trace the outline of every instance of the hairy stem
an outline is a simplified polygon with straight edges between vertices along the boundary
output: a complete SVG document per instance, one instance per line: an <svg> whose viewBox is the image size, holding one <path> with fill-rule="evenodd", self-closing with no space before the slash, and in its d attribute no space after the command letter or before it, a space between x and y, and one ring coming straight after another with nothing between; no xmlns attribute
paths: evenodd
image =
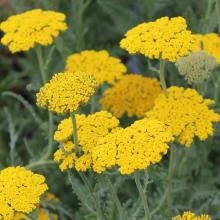
<svg viewBox="0 0 220 220"><path fill-rule="evenodd" d="M79 174L82 180L86 186L90 193L95 207L97 212L97 218L98 220L102 220L103 218L101 207L99 206L98 199L96 195L93 191L93 190L92 186L90 182L86 176L83 172L79 172ZM77 127L77 123L75 115L75 113L71 113L72 122L73 130L73 141L76 149L76 153L80 153L79 143L78 138Z"/></svg>
<svg viewBox="0 0 220 220"><path fill-rule="evenodd" d="M48 165L52 165L57 163L53 160L40 160L35 162L34 162L27 165L26 168L29 169L33 169L37 167Z"/></svg>
<svg viewBox="0 0 220 220"><path fill-rule="evenodd" d="M167 88L165 78L165 61L161 59L160 60L160 67L159 74L161 86L163 90L164 94L167 94Z"/></svg>
<svg viewBox="0 0 220 220"><path fill-rule="evenodd" d="M50 157L53 150L53 114L50 112L48 112L48 116L49 120L48 125L48 145L46 153L44 154L40 160L41 161L43 161L49 158ZM36 46L36 52L38 60L41 76L43 84L45 84L47 81L47 75L46 71L47 67L44 62L43 60L43 56L42 49L39 45L37 48Z"/></svg>
<svg viewBox="0 0 220 220"><path fill-rule="evenodd" d="M85 174L83 172L79 172L79 174L81 178L86 186L91 195L93 202L97 212L97 218L98 220L102 220L103 218L103 216L101 208L98 202L98 197L97 199L96 193L93 192L93 190L92 186L89 181Z"/></svg>
<svg viewBox="0 0 220 220"><path fill-rule="evenodd" d="M169 165L168 176L167 191L166 196L167 194L167 204L169 213L172 213L172 205L173 201L172 194L172 184L173 180L174 170L176 159L176 150L174 146L171 146L170 149L170 156Z"/></svg>
<svg viewBox="0 0 220 220"><path fill-rule="evenodd" d="M125 220L125 215L124 208L122 206L117 194L117 192L114 186L109 178L109 177L106 176L106 179L109 186L109 188L112 194L113 199L118 210L119 214L119 216L120 220Z"/></svg>
<svg viewBox="0 0 220 220"><path fill-rule="evenodd" d="M134 175L135 179L135 182L140 196L142 203L142 204L144 208L145 216L145 220L149 220L151 219L150 214L150 213L147 200L146 195L141 184L140 179L140 173L136 172Z"/></svg>

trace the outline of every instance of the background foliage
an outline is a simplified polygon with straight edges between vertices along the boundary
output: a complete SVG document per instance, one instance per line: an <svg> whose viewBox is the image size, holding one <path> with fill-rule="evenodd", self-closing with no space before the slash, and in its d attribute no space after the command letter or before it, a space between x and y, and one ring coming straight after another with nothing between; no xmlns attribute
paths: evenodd
<svg viewBox="0 0 220 220"><path fill-rule="evenodd" d="M87 49L108 49L110 54L119 57L127 64L129 71L157 77L153 71L149 70L146 58L139 56L131 56L119 48L119 42L125 32L130 28L142 22L153 20L162 16L183 16L194 33L201 33L218 32L217 16L215 8L214 0L135 0L52 0L13 0L0 2L0 20L4 20L10 15L34 8L48 9L62 12L66 14L69 27L67 31L55 41L55 45L48 48L44 52L45 54L52 50L48 71L51 75L64 69L65 58L72 53ZM35 161L44 153L47 131L47 112L35 107L35 93L40 88L39 69L34 51L26 53L10 54L7 48L0 45L0 104L1 108L0 115L0 168L15 165L26 165ZM215 136L204 142L195 141L193 145L189 150L177 145L178 160L175 165L174 194L174 214L185 210L192 210L198 213L209 213L215 220L220 219L220 148L220 126L217 125ZM48 203L46 207L50 210L56 209L60 214L60 219L73 219L77 220L90 219L96 219L93 209L93 204L86 187L80 183L80 179L59 171L58 166L36 167L37 171L45 175L51 191L62 201L62 205L51 207ZM168 158L164 158L163 162L149 169L149 174L145 173L142 178L144 182L149 182L147 189L150 208L153 213L153 220L168 219L165 206L160 207L160 202L163 201L164 188L166 181ZM143 212L132 175L123 177L112 175L111 178L118 190L119 196L123 204L129 211L129 220L141 219ZM98 194L107 219L117 219L109 188L106 183L107 179L94 175L91 180L95 190ZM168 85L186 85L185 81L178 73L174 65L167 65L166 73ZM219 73L217 69L207 88L207 97L213 97L212 87L216 77ZM130 124L132 120L125 117L122 121L122 127ZM216 103L216 111L220 112L220 104ZM68 178L74 183L72 190ZM73 189L75 195L70 193ZM152 65L158 65L154 61ZM57 117L57 122L61 119Z"/></svg>

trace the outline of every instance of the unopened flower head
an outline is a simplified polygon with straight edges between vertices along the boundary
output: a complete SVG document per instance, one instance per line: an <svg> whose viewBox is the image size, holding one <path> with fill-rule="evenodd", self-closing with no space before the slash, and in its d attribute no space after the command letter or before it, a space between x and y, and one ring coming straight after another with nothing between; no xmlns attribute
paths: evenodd
<svg viewBox="0 0 220 220"><path fill-rule="evenodd" d="M198 216L195 214L191 212L185 212L181 215L179 215L177 216L172 218L172 220L211 220L211 217L209 215L201 214L203 215L198 215Z"/></svg>
<svg viewBox="0 0 220 220"><path fill-rule="evenodd" d="M188 88L178 87L173 86L168 89L168 95L160 94L156 100L153 109L146 113L146 117L157 119L163 122L172 130L174 136L177 137L179 142L187 147L190 147L193 141L194 137L198 137L201 141L207 139L209 135L213 136L213 123L220 121L220 115L209 109L209 105L214 104L214 101L208 99L204 99L196 90Z"/></svg>
<svg viewBox="0 0 220 220"><path fill-rule="evenodd" d="M48 108L49 111L54 112L58 114L71 113L76 111L80 105L85 105L89 101L90 97L94 94L97 84L95 79L93 75L79 72L75 73L66 72L64 73L59 73L55 74L51 80L43 86L37 94L37 105L41 107Z"/></svg>
<svg viewBox="0 0 220 220"><path fill-rule="evenodd" d="M202 49L202 51L190 53L188 56L180 58L176 63L176 65L179 71L180 75L183 75L186 80L189 84L199 84L210 77L211 73L211 72L217 65L215 58L209 55L204 51Z"/></svg>
<svg viewBox="0 0 220 220"><path fill-rule="evenodd" d="M65 16L64 14L52 11L44 11L40 9L36 9L28 11L23 13L9 17L8 19L0 24L0 28L5 34L1 40L2 44L7 45L12 53L23 51L27 51L35 46L35 44L39 44L45 46L52 44L54 38L58 36L60 32L64 31L68 28L65 22Z"/></svg>
<svg viewBox="0 0 220 220"><path fill-rule="evenodd" d="M109 110L117 117L121 117L126 113L129 117L136 116L141 117L145 115L146 111L150 110L153 107L155 98L160 94L162 90L161 91L160 83L157 79L149 78L138 75L131 74L124 76L117 82L111 87L104 91L103 97L100 101L103 109Z"/></svg>
<svg viewBox="0 0 220 220"><path fill-rule="evenodd" d="M179 58L188 55L191 51L195 43L196 37L192 35L190 30L187 30L187 25L185 19L182 17L175 17L170 19L167 17L163 17L155 21L144 23L138 25L130 30L125 34L125 38L121 40L120 45L122 48L127 50L130 54L134 54L139 53L144 55L152 59L159 59L159 58L173 62L174 62Z"/></svg>
<svg viewBox="0 0 220 220"><path fill-rule="evenodd" d="M72 139L73 129L72 122L71 118L65 119L58 125L58 129L55 133L54 138L57 141L61 143L61 149L55 152L54 159L57 161L63 161L60 165L60 169L63 170L74 167L79 171L84 171L91 167L91 153L92 149L96 146L98 139L105 136L110 132L115 129L117 129L119 125L119 121L110 113L106 111L101 111L87 116L85 115L76 115L77 126L77 130L81 152L80 156L76 155L75 151L75 147L71 140Z"/></svg>
<svg viewBox="0 0 220 220"><path fill-rule="evenodd" d="M40 201L41 196L48 188L46 184L45 185L45 180L44 176L36 174L28 170L23 167L8 167L0 172L0 219L9 220L13 219L15 212L29 213L36 208Z"/></svg>
<svg viewBox="0 0 220 220"><path fill-rule="evenodd" d="M197 40L194 46L193 52L194 51L200 51L201 49L202 48L206 53L215 58L219 65L220 63L220 36L218 34L214 33L208 33L210 34L202 35L198 35L200 34L195 35Z"/></svg>
<svg viewBox="0 0 220 220"><path fill-rule="evenodd" d="M146 119L139 120L130 126L124 129L119 129L98 140L97 146L92 149L92 156L93 168L95 172L100 173L104 172L105 170L114 166L119 167L120 174L130 174L136 171L145 169L151 165L157 163L161 160L163 155L167 153L169 147L168 143L173 140L172 134L163 123L157 120L150 120Z"/></svg>
<svg viewBox="0 0 220 220"><path fill-rule="evenodd" d="M121 60L117 58L110 56L108 52L105 50L98 51L92 50L86 50L79 53L73 54L68 57L66 61L66 71L71 72L89 72L95 75L96 80L97 78L98 85L100 85L104 83L108 83L111 84L116 80L120 79L122 76L126 71L127 70L125 65L121 63Z"/></svg>

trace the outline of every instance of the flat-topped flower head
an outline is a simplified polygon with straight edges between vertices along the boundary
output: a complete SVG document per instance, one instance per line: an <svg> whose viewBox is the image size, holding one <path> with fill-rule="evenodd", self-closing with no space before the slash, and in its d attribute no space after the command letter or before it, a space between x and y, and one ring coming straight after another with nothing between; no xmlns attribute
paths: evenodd
<svg viewBox="0 0 220 220"><path fill-rule="evenodd" d="M185 212L181 215L179 215L177 216L172 218L172 220L211 220L211 217L208 215L203 214L198 216L195 214L191 212Z"/></svg>
<svg viewBox="0 0 220 220"><path fill-rule="evenodd" d="M58 220L58 215L54 213L51 210L48 214L48 210L39 205L35 211L37 218L37 220ZM50 193L47 193L46 192L44 200L46 204L48 201L50 204L51 205L58 205L59 201L59 200L54 194ZM16 212L15 216L14 216L13 220L31 220L31 218L27 216L29 215L21 212Z"/></svg>
<svg viewBox="0 0 220 220"><path fill-rule="evenodd" d="M28 170L23 167L9 167L1 171L0 172L0 219L9 220L13 219L15 212L29 213L36 208L40 201L41 196L48 188L45 182L44 176L36 174Z"/></svg>
<svg viewBox="0 0 220 220"><path fill-rule="evenodd" d="M121 40L120 44L121 48L125 49L131 54L135 54L139 53L143 55L152 59L159 59L159 58L173 62L174 62L179 58L187 55L191 52L194 45L196 39L194 35L192 35L190 30L187 30L187 25L185 19L182 17L175 17L170 19L167 17L163 17L152 22L143 23L138 25L130 30L125 34L125 38Z"/></svg>
<svg viewBox="0 0 220 220"><path fill-rule="evenodd" d="M37 94L37 104L39 107L48 108L49 111L54 112L58 114L71 113L76 111L80 105L85 105L89 101L90 97L94 94L97 84L95 79L93 75L79 72L75 73L69 72L65 72L63 73L58 73L54 75L50 81L43 86Z"/></svg>
<svg viewBox="0 0 220 220"><path fill-rule="evenodd" d="M190 84L199 84L208 79L211 75L212 71L217 65L215 58L207 54L205 51L201 50L202 51L194 52L190 53L188 56L180 58L176 63L175 65L176 65L179 71L180 75L183 75L186 81Z"/></svg>
<svg viewBox="0 0 220 220"><path fill-rule="evenodd" d="M213 123L220 121L220 115L215 112L208 107L215 102L209 99L204 99L196 90L188 88L178 87L173 86L167 90L168 94L166 95L162 94L155 100L155 104L153 108L148 112L146 114L147 117L157 119L163 122L172 130L174 136L177 137L179 142L187 147L190 147L193 141L194 137L198 137L201 140L206 140L208 137L213 135Z"/></svg>
<svg viewBox="0 0 220 220"><path fill-rule="evenodd" d="M219 65L220 63L220 36L218 34L214 33L208 33L210 34L202 35L198 35L200 34L195 35L197 40L195 44L193 52L194 51L200 51L201 49L201 47L203 47L202 49L209 55L214 57L218 63Z"/></svg>
<svg viewBox="0 0 220 220"><path fill-rule="evenodd" d="M74 145L71 140L72 139L73 129L72 122L71 118L66 119L62 120L58 126L57 130L54 135L54 139L61 143L61 148L55 153L54 158L57 161L63 161L60 165L60 169L64 170L75 167L79 171L84 171L90 168L91 164L91 153L92 149L96 146L98 139L103 137L113 130L118 128L119 124L119 120L110 113L106 111L101 111L87 116L85 115L76 115L77 127L78 139L81 151L80 156L76 155Z"/></svg>
<svg viewBox="0 0 220 220"><path fill-rule="evenodd" d="M62 13L51 11L44 11L40 9L34 9L20 14L11 16L5 21L0 24L0 28L5 34L1 40L2 44L7 45L12 53L23 51L27 51L35 46L35 44L39 44L45 46L52 44L54 38L58 36L60 32L64 31L68 28L65 22L65 15Z"/></svg>
<svg viewBox="0 0 220 220"><path fill-rule="evenodd" d="M138 75L131 74L129 75L125 75L117 82L111 87L106 90L105 91L101 100L100 101L102 108L111 111L115 116L119 118L126 114L130 117L134 116L141 117L145 115L146 111L150 110L153 107L155 98L162 92L160 85L160 82L156 79L145 77Z"/></svg>
<svg viewBox="0 0 220 220"><path fill-rule="evenodd" d="M113 57L109 55L108 51L104 50L99 51L91 50L86 50L79 53L76 53L69 56L66 61L66 71L73 72L89 72L95 75L95 77L99 85L104 84L102 83L107 83L111 84L122 77L122 76L126 71L127 70L125 65L121 63L121 60L117 58Z"/></svg>
<svg viewBox="0 0 220 220"><path fill-rule="evenodd" d="M137 121L135 123L128 127L124 129L120 129L116 131L111 133L104 137L98 140L97 145L93 148L92 152L92 156L93 168L95 172L100 173L104 172L105 170L114 166L119 167L120 174L130 174L138 170L143 170L153 164L160 162L162 156L166 154L169 148L168 143L173 140L172 134L163 123L157 120L149 120L145 118Z"/></svg>

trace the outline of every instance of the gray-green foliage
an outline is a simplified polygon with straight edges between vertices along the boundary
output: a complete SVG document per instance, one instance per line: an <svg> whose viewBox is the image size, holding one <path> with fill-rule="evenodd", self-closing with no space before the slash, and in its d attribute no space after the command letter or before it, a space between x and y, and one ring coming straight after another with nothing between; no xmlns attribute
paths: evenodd
<svg viewBox="0 0 220 220"><path fill-rule="evenodd" d="M199 84L208 79L211 75L214 68L217 67L217 63L214 57L210 56L204 51L202 50L198 52L193 52L188 55L188 56L180 58L176 63L175 65L176 65L179 71L180 75L183 75L188 84Z"/></svg>

